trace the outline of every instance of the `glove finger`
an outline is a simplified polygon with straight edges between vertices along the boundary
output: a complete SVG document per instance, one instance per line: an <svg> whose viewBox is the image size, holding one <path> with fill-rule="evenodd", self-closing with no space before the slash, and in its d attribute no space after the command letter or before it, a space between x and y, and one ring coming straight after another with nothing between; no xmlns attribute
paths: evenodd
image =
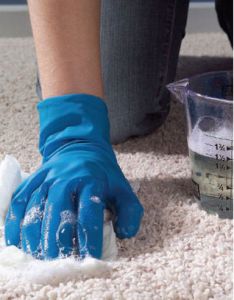
<svg viewBox="0 0 234 300"><path fill-rule="evenodd" d="M17 188L13 194L12 197L9 209L8 210L5 221L5 226L6 236L9 232L9 239L6 240L7 245L19 245L20 239L20 225L22 221L23 215L24 217L26 207L31 196L37 188L41 185L45 178L46 173L42 172L38 173L36 172L22 182ZM9 222L9 227L8 225Z"/></svg>
<svg viewBox="0 0 234 300"><path fill-rule="evenodd" d="M139 201L137 197L133 192L129 186L121 190L115 198L114 204L115 214L114 227L117 237L122 239L125 238L130 238L136 235L139 229L142 217L143 217L143 208Z"/></svg>
<svg viewBox="0 0 234 300"><path fill-rule="evenodd" d="M16 191L13 195L10 206L7 213L5 221L5 238L6 244L7 246L14 245L20 248L21 248L21 226L25 213L26 208L28 203L28 201L35 190L39 187L41 183L38 179L36 182L28 180L27 178L17 189Z"/></svg>
<svg viewBox="0 0 234 300"><path fill-rule="evenodd" d="M103 233L104 211L105 206L104 201L104 190L102 182L93 181L93 182L86 184L81 191L79 196L78 219L77 229L78 233L79 251L80 257L83 258L87 256L91 256L99 259L102 255Z"/></svg>
<svg viewBox="0 0 234 300"><path fill-rule="evenodd" d="M25 213L24 219L22 225L22 247L24 251L31 254L37 258L40 258L41 254L41 246L40 242L41 238L41 228L45 204L47 197L47 193L48 189L46 185L44 184L35 191L32 196L28 203Z"/></svg>
<svg viewBox="0 0 234 300"><path fill-rule="evenodd" d="M69 188L68 183L64 182L56 182L50 189L48 193L48 198L46 202L45 209L44 217L42 223L41 238L42 250L42 254L43 258L47 259L51 259L55 258L59 256L66 256L72 253L74 246L74 238L76 238L76 213L77 209L75 201L71 191Z"/></svg>

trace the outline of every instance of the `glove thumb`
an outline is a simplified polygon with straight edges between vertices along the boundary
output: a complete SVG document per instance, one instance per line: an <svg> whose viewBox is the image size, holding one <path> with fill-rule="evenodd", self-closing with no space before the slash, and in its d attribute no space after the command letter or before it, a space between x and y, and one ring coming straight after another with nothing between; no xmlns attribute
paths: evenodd
<svg viewBox="0 0 234 300"><path fill-rule="evenodd" d="M114 226L115 232L118 238L122 239L126 238L130 238L136 235L139 229L144 210L138 198L133 192L129 186L124 189L122 189L120 193L116 196L115 201L115 212L116 214L114 222Z"/></svg>

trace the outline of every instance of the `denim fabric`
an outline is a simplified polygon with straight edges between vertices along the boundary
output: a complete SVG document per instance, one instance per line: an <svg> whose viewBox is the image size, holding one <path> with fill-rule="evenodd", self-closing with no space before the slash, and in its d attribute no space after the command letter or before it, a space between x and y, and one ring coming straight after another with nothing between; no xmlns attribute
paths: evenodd
<svg viewBox="0 0 234 300"><path fill-rule="evenodd" d="M188 5L188 0L110 0L102 0L102 6L101 29L101 48L102 64L105 93L105 99L108 107L111 127L111 139L112 143L118 143L123 141L132 136L138 136L148 134L161 125L167 117L169 110L169 94L164 85L174 80L181 42L185 33ZM37 86L37 95L41 97L40 85L38 79Z"/></svg>
<svg viewBox="0 0 234 300"><path fill-rule="evenodd" d="M216 10L218 18L219 23L221 27L227 35L232 46L233 46L233 1L231 0L216 0L215 3Z"/></svg>

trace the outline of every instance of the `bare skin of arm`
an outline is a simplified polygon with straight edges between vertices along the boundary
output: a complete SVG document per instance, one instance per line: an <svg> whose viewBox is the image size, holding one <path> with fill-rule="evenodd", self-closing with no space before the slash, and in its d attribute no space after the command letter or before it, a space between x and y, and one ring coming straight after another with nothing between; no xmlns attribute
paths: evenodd
<svg viewBox="0 0 234 300"><path fill-rule="evenodd" d="M43 98L67 94L78 93L85 93L103 97L103 85L101 75L100 50L100 0L28 0L30 16L36 51Z"/></svg>

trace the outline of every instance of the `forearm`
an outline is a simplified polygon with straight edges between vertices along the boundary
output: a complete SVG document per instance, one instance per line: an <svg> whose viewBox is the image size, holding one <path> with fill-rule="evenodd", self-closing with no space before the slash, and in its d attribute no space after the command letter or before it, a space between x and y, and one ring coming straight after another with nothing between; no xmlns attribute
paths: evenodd
<svg viewBox="0 0 234 300"><path fill-rule="evenodd" d="M31 22L36 50L43 98L59 95L75 93L86 93L98 96L103 98L103 91L101 75L100 52L100 0L28 0Z"/></svg>

